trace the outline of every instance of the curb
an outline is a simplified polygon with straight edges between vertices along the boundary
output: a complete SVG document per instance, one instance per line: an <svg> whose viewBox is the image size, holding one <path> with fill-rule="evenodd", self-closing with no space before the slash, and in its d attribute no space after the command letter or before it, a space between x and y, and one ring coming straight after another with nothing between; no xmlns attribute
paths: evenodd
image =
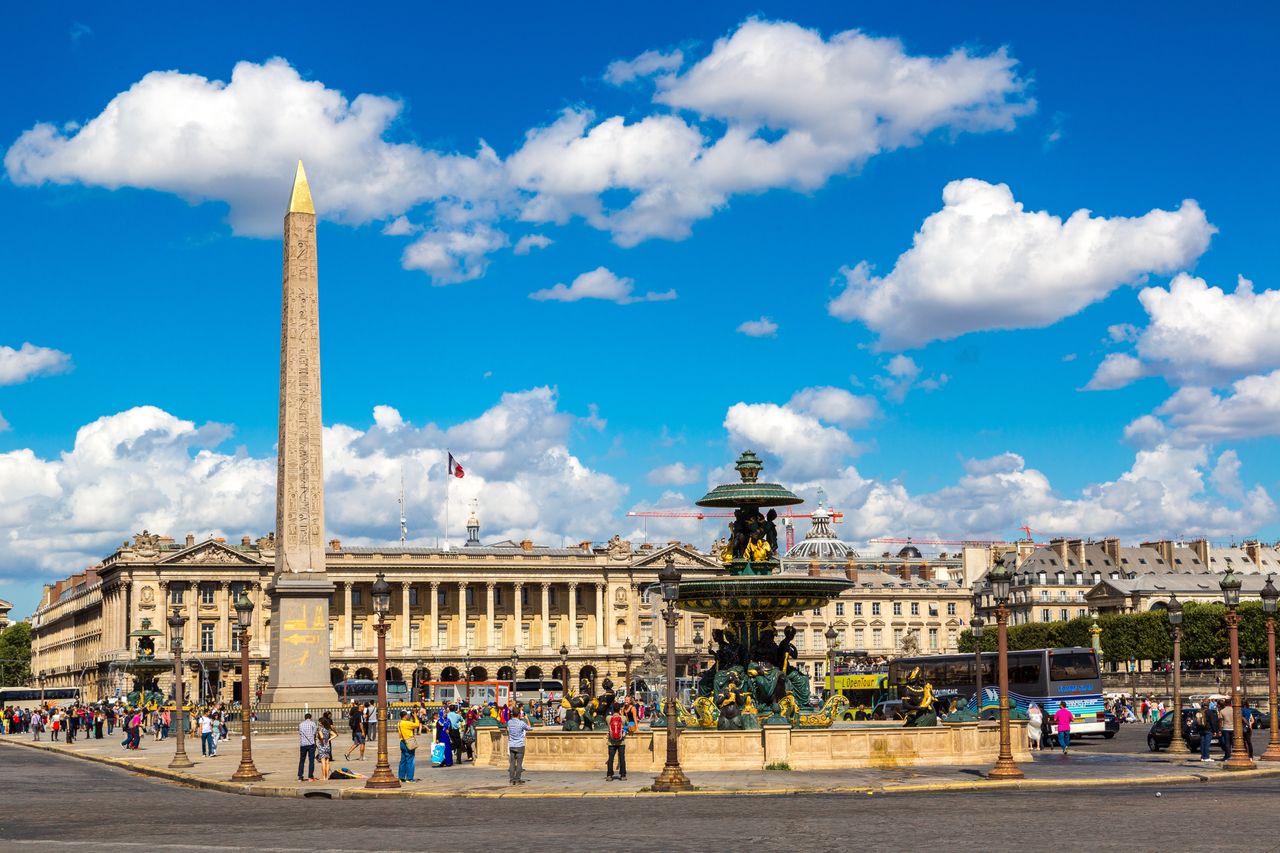
<svg viewBox="0 0 1280 853"><path fill-rule="evenodd" d="M25 748L107 765L143 775L202 789L247 796L290 798L325 797L332 799L526 799L626 799L703 796L743 796L754 797L777 796L884 795L932 793L952 793L1018 790L1024 791L1085 789L1101 787L1206 784L1280 777L1280 767L1207 775L1203 773L1173 773L1137 778L1046 779L998 780L980 779L950 782L816 788L769 788L742 790L697 789L686 792L624 791L548 791L544 792L460 791L369 790L362 788L336 788L268 785L217 780L105 756L92 755L29 742L0 739L0 744Z"/></svg>

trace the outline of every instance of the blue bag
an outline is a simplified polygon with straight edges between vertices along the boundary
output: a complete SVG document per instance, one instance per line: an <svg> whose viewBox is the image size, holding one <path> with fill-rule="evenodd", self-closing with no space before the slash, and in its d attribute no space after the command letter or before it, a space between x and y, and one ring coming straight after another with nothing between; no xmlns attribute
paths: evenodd
<svg viewBox="0 0 1280 853"><path fill-rule="evenodd" d="M444 761L445 755L445 745L441 742L437 742L433 744L431 754L431 762L435 765L439 765Z"/></svg>

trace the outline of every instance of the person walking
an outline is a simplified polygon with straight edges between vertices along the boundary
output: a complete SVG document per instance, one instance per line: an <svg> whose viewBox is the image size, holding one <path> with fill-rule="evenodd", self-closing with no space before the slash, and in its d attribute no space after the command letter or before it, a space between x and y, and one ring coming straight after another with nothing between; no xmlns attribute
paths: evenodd
<svg viewBox="0 0 1280 853"><path fill-rule="evenodd" d="M352 752L358 749L359 753L358 760L363 760L365 756L366 742L364 723L364 713L362 707L357 704L353 704L349 713L348 722L351 732L353 742L344 755L344 759L349 760Z"/></svg>
<svg viewBox="0 0 1280 853"><path fill-rule="evenodd" d="M417 718L402 710L400 716L398 727L400 739L400 758L398 770L398 779L403 783L416 782L416 750L418 746L417 736L421 727Z"/></svg>
<svg viewBox="0 0 1280 853"><path fill-rule="evenodd" d="M1058 709L1054 715L1057 726L1058 738L1063 755L1067 755L1070 744L1070 739L1071 725L1073 718L1073 714L1067 707L1065 701L1061 701Z"/></svg>
<svg viewBox="0 0 1280 853"><path fill-rule="evenodd" d="M1258 713L1256 709L1252 708L1247 700L1242 700L1240 715L1241 723L1244 727L1244 738L1247 751L1249 758L1254 758L1254 753L1252 741L1252 730L1257 727L1258 717Z"/></svg>
<svg viewBox="0 0 1280 853"><path fill-rule="evenodd" d="M1041 750L1041 741L1042 729L1044 722L1044 715L1038 703L1032 702L1029 706L1028 713L1027 733L1030 749Z"/></svg>
<svg viewBox="0 0 1280 853"><path fill-rule="evenodd" d="M441 708L434 723L434 731L433 764L440 767L448 767L453 766L453 752L450 734L450 723L446 711ZM438 762L435 755L437 747L439 751L439 757Z"/></svg>
<svg viewBox="0 0 1280 853"><path fill-rule="evenodd" d="M315 774L316 743L317 737L317 725L310 713L306 713L298 728L299 738L299 752L298 781L317 781ZM304 765L307 770L307 774L304 778Z"/></svg>
<svg viewBox="0 0 1280 853"><path fill-rule="evenodd" d="M201 738L202 753L210 757L216 757L216 742L214 738L214 721L207 710L202 712L199 718L199 723Z"/></svg>
<svg viewBox="0 0 1280 853"><path fill-rule="evenodd" d="M524 717L522 710L517 706L513 711L513 715L507 725L509 757L509 784L513 786L527 783L522 777L526 738L527 733L531 727Z"/></svg>
<svg viewBox="0 0 1280 853"><path fill-rule="evenodd" d="M1220 732L1220 743L1223 753L1224 760L1230 759L1234 744L1235 716L1232 702L1229 698L1223 701L1218 713Z"/></svg>
<svg viewBox="0 0 1280 853"><path fill-rule="evenodd" d="M377 711L374 703L371 701L366 703L364 711L364 726L365 736L367 740L371 741L375 739L377 735Z"/></svg>
<svg viewBox="0 0 1280 853"><path fill-rule="evenodd" d="M461 765L463 759L462 752L462 737L463 717L459 713L456 705L449 705L447 716L449 723L449 740L447 747L453 751L454 763Z"/></svg>
<svg viewBox="0 0 1280 853"><path fill-rule="evenodd" d="M617 758L618 780L626 781L625 739L628 733L627 723L618 704L614 703L607 724L607 735L608 751L606 769L606 781L614 781L614 763Z"/></svg>
<svg viewBox="0 0 1280 853"><path fill-rule="evenodd" d="M1210 755L1210 749L1213 738L1219 729L1219 720L1215 704L1207 700L1202 700L1201 709L1195 716L1196 725L1200 733L1200 756L1202 762L1210 762L1214 760Z"/></svg>
<svg viewBox="0 0 1280 853"><path fill-rule="evenodd" d="M320 778L327 781L330 777L330 763L332 756L332 746L335 735L333 720L328 712L325 712L320 719L316 735L316 757L320 764L321 771Z"/></svg>

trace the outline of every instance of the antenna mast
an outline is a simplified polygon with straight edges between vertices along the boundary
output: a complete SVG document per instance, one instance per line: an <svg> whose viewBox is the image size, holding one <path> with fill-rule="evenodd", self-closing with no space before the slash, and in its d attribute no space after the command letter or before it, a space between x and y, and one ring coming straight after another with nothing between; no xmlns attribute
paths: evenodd
<svg viewBox="0 0 1280 853"><path fill-rule="evenodd" d="M400 525L400 542L403 547L406 544L407 532L407 524L405 512L404 481L403 471L402 470L400 481L399 505L400 513L399 521Z"/></svg>

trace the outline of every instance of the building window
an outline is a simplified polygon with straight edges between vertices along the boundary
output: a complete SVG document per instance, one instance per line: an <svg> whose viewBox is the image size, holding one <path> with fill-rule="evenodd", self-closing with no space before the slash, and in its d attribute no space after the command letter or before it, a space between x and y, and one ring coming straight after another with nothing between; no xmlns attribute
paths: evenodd
<svg viewBox="0 0 1280 853"><path fill-rule="evenodd" d="M640 624L641 638L642 638L641 649L653 642L653 625L652 620L647 619L643 619Z"/></svg>
<svg viewBox="0 0 1280 853"><path fill-rule="evenodd" d="M437 604L439 608L447 608L447 592L445 588L441 587L437 591Z"/></svg>
<svg viewBox="0 0 1280 853"><path fill-rule="evenodd" d="M822 616L822 611L821 607L815 607L812 611L812 616Z"/></svg>
<svg viewBox="0 0 1280 853"><path fill-rule="evenodd" d="M240 652L241 633L237 627L233 625L231 629L231 652Z"/></svg>
<svg viewBox="0 0 1280 853"><path fill-rule="evenodd" d="M201 623L200 628L200 651L204 653L214 652L215 626L211 623Z"/></svg>
<svg viewBox="0 0 1280 853"><path fill-rule="evenodd" d="M363 624L357 623L352 626L352 648L355 650L361 650L365 649L364 642Z"/></svg>
<svg viewBox="0 0 1280 853"><path fill-rule="evenodd" d="M910 614L914 616L919 616L919 602L911 602L910 607Z"/></svg>
<svg viewBox="0 0 1280 853"><path fill-rule="evenodd" d="M642 586L640 590L640 603L647 606L651 604L651 586Z"/></svg>
<svg viewBox="0 0 1280 853"><path fill-rule="evenodd" d="M411 624L409 628L409 644L411 649L417 649L420 645L420 626L417 624Z"/></svg>
<svg viewBox="0 0 1280 853"><path fill-rule="evenodd" d="M469 609L475 606L475 588L469 585L466 588L466 607Z"/></svg>
<svg viewBox="0 0 1280 853"><path fill-rule="evenodd" d="M878 602L873 602L871 606L871 616L881 616L881 604Z"/></svg>
<svg viewBox="0 0 1280 853"><path fill-rule="evenodd" d="M1077 617L1084 617L1086 614L1086 610L1084 609L1078 609L1077 612Z"/></svg>
<svg viewBox="0 0 1280 853"><path fill-rule="evenodd" d="M883 648L883 632L881 628L872 628L872 647L878 649Z"/></svg>
<svg viewBox="0 0 1280 853"><path fill-rule="evenodd" d="M501 606L503 602L503 587L499 585L494 588L494 597L495 605Z"/></svg>
<svg viewBox="0 0 1280 853"><path fill-rule="evenodd" d="M861 649L865 648L864 641L864 628L855 628L853 632L854 638L854 649Z"/></svg>
<svg viewBox="0 0 1280 853"><path fill-rule="evenodd" d="M821 629L815 628L812 630L813 642L813 647L815 651L825 651L825 637L824 633Z"/></svg>
<svg viewBox="0 0 1280 853"><path fill-rule="evenodd" d="M957 604L954 602L948 602L947 604L946 611L948 616L953 616L957 615Z"/></svg>
<svg viewBox="0 0 1280 853"><path fill-rule="evenodd" d="M903 629L899 628L893 628L893 649L901 649L903 637Z"/></svg>
<svg viewBox="0 0 1280 853"><path fill-rule="evenodd" d="M585 626L581 623L577 623L575 627L576 645L581 648L586 646L585 635Z"/></svg>
<svg viewBox="0 0 1280 853"><path fill-rule="evenodd" d="M521 646L527 648L531 645L531 627L530 623L523 623L521 626Z"/></svg>
<svg viewBox="0 0 1280 853"><path fill-rule="evenodd" d="M863 616L862 602L854 602L853 607L853 615L858 616Z"/></svg>
<svg viewBox="0 0 1280 853"><path fill-rule="evenodd" d="M520 597L522 606L527 606L529 602L529 594L528 587L522 585L520 589Z"/></svg>
<svg viewBox="0 0 1280 853"><path fill-rule="evenodd" d="M437 647L442 649L448 647L448 628L446 624L440 623L437 627Z"/></svg>
<svg viewBox="0 0 1280 853"><path fill-rule="evenodd" d="M583 603L582 598L582 589L579 585L578 587L574 587L574 599L575 607L581 607Z"/></svg>
<svg viewBox="0 0 1280 853"><path fill-rule="evenodd" d="M1060 601L1064 601L1068 600L1069 594L1067 590L1060 590L1058 597Z"/></svg>
<svg viewBox="0 0 1280 853"><path fill-rule="evenodd" d="M353 587L351 595L351 599L353 607L357 607L362 606L362 589Z"/></svg>
<svg viewBox="0 0 1280 853"><path fill-rule="evenodd" d="M475 623L468 622L466 626L466 649L474 649L475 647L476 628Z"/></svg>
<svg viewBox="0 0 1280 853"><path fill-rule="evenodd" d="M558 623L553 622L548 625L548 645L555 647L558 645Z"/></svg>
<svg viewBox="0 0 1280 853"><path fill-rule="evenodd" d="M411 586L409 590L409 603L411 607L417 607L419 604L419 589L415 586Z"/></svg>
<svg viewBox="0 0 1280 853"><path fill-rule="evenodd" d="M1048 590L1043 589L1039 591L1039 597L1041 601L1048 601L1050 598L1050 594Z"/></svg>
<svg viewBox="0 0 1280 853"><path fill-rule="evenodd" d="M215 604L215 587L211 584L203 584L200 588L200 602L202 605L211 606Z"/></svg>
<svg viewBox="0 0 1280 853"><path fill-rule="evenodd" d="M557 589L554 585L548 588L548 598L550 606L556 606L557 602Z"/></svg>
<svg viewBox="0 0 1280 853"><path fill-rule="evenodd" d="M901 602L896 601L892 603L892 612L894 616L898 616L902 615L902 606Z"/></svg>
<svg viewBox="0 0 1280 853"><path fill-rule="evenodd" d="M492 634L491 643L494 647L502 647L502 623L495 620L495 622L492 626L491 633Z"/></svg>
<svg viewBox="0 0 1280 853"><path fill-rule="evenodd" d="M1069 619L1069 611L1065 608L1060 610L1060 620L1065 621Z"/></svg>
<svg viewBox="0 0 1280 853"><path fill-rule="evenodd" d="M179 605L183 604L184 591L182 585L174 583L170 585L170 593L169 597L171 605Z"/></svg>
<svg viewBox="0 0 1280 853"><path fill-rule="evenodd" d="M803 631L799 631L795 636L794 641L798 651L803 652L805 648L805 636Z"/></svg>
<svg viewBox="0 0 1280 853"><path fill-rule="evenodd" d="M1041 610L1041 622L1048 622L1052 621L1052 611L1046 608Z"/></svg>
<svg viewBox="0 0 1280 853"><path fill-rule="evenodd" d="M957 632L953 629L948 629L948 648L953 649L957 647Z"/></svg>
<svg viewBox="0 0 1280 853"><path fill-rule="evenodd" d="M839 617L845 615L844 604L841 602L837 602L835 606L835 615Z"/></svg>
<svg viewBox="0 0 1280 853"><path fill-rule="evenodd" d="M934 628L930 628L928 631L928 642L930 650L938 650L938 629Z"/></svg>

